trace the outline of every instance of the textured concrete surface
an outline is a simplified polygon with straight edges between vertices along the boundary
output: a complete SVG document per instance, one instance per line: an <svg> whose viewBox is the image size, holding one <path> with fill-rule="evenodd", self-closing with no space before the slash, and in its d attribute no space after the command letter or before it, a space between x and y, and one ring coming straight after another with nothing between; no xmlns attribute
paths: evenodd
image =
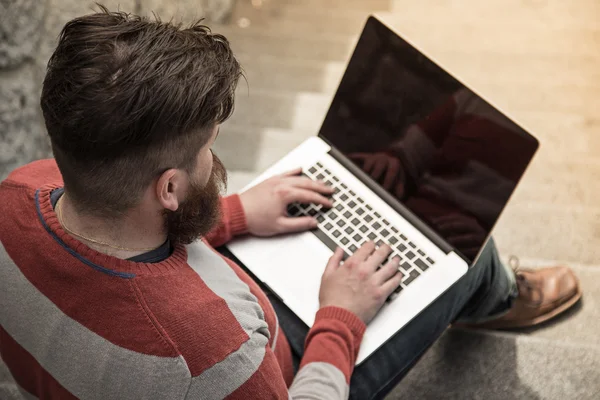
<svg viewBox="0 0 600 400"><path fill-rule="evenodd" d="M0 180L16 167L36 159L50 157L51 153L39 105L39 98L47 61L55 48L58 36L65 23L75 17L94 12L96 1L85 0L3 0L0 3L0 144ZM106 5L109 9L136 13L150 16L153 10L166 21L172 18L188 22L202 18L210 22L222 21L229 17L236 0L103 0L99 3Z"/></svg>
<svg viewBox="0 0 600 400"><path fill-rule="evenodd" d="M215 149L230 170L230 191L236 191L293 147L317 132L367 14L377 12L430 55L497 106L506 111L541 140L542 146L494 232L503 256L517 254L526 266L572 264L581 281L585 297L580 305L562 317L537 329L508 333L449 331L426 355L390 395L389 399L600 399L600 207L597 200L600 196L600 119L597 113L600 108L600 5L597 1L551 2L536 0L473 1L343 0L238 0L227 24L210 24L215 31L227 35L248 76L238 87L236 113L223 127ZM48 154L38 108L38 93L45 66L61 27L68 19L91 10L92 1L58 0L0 0L0 39L0 73L0 175L12 167ZM190 21L206 15L214 21L229 15L229 9L208 0L110 0L104 4L148 15L154 10L164 19ZM0 398L5 398L8 389L0 384Z"/></svg>
<svg viewBox="0 0 600 400"><path fill-rule="evenodd" d="M597 200L600 195L600 138L597 111L600 107L600 36L597 29L600 7L594 0L569 3L515 0L500 2L416 2L407 0L370 2L333 0L267 1L259 9L241 1L234 12L233 24L214 28L229 37L245 69L248 82L239 88L235 116L223 126L216 149L231 172L230 191L236 191L293 147L318 131L366 16L375 11L466 83L535 134L543 145L494 231L503 257L516 253L524 266L573 265L584 289L584 301L565 315L536 329L508 333L449 331L387 398L394 399L600 399L600 313L600 210ZM244 19L245 29L234 23Z"/></svg>

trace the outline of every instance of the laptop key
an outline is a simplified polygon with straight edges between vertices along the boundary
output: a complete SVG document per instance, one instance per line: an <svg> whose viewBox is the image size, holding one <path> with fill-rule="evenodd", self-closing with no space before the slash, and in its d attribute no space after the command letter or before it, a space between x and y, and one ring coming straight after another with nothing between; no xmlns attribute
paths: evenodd
<svg viewBox="0 0 600 400"><path fill-rule="evenodd" d="M415 265L417 265L421 270L422 271L426 271L429 267L422 259L418 259L414 261Z"/></svg>
<svg viewBox="0 0 600 400"><path fill-rule="evenodd" d="M326 217L322 214L318 215L316 219L317 219L318 223L320 223L324 222L325 218Z"/></svg>
<svg viewBox="0 0 600 400"><path fill-rule="evenodd" d="M354 231L352 227L348 226L345 230L346 233L348 234L352 234Z"/></svg>
<svg viewBox="0 0 600 400"><path fill-rule="evenodd" d="M314 166L313 166L309 168L308 172L312 174L314 174L317 170L318 169Z"/></svg>
<svg viewBox="0 0 600 400"><path fill-rule="evenodd" d="M344 193L344 195L343 193L340 197L340 200L344 201L348 199L348 195Z"/></svg>
<svg viewBox="0 0 600 400"><path fill-rule="evenodd" d="M366 215L364 218L365 221L367 222L371 222L373 219L374 218L370 215Z"/></svg>
<svg viewBox="0 0 600 400"><path fill-rule="evenodd" d="M372 232L368 234L369 241L370 240L375 240L377 236Z"/></svg>
<svg viewBox="0 0 600 400"><path fill-rule="evenodd" d="M399 240L395 237L393 236L389 239L389 243L392 245L396 244L398 241Z"/></svg>
<svg viewBox="0 0 600 400"><path fill-rule="evenodd" d="M363 208L359 208L355 211L359 216L364 214L364 212L365 212Z"/></svg>
<svg viewBox="0 0 600 400"><path fill-rule="evenodd" d="M365 233L369 230L368 229L365 225L361 225L363 226L360 226L359 230L363 233Z"/></svg>
<svg viewBox="0 0 600 400"><path fill-rule="evenodd" d="M350 211L345 211L347 212L344 212L343 216L346 218L350 218L352 215Z"/></svg>
<svg viewBox="0 0 600 400"><path fill-rule="evenodd" d="M414 250L416 247L417 246L413 243L409 241L408 243L410 247L412 247Z"/></svg>
<svg viewBox="0 0 600 400"><path fill-rule="evenodd" d="M397 248L400 252L404 252L407 248L404 244L400 243L397 247Z"/></svg>
<svg viewBox="0 0 600 400"><path fill-rule="evenodd" d="M351 201L348 203L348 207L353 208L357 205L355 201Z"/></svg>
<svg viewBox="0 0 600 400"><path fill-rule="evenodd" d="M341 219L337 221L337 225L340 227L344 227L342 226L346 225L346 222L343 220Z"/></svg>
<svg viewBox="0 0 600 400"><path fill-rule="evenodd" d="M434 264L434 260L429 257L427 257L426 260L430 265L433 265Z"/></svg>
<svg viewBox="0 0 600 400"><path fill-rule="evenodd" d="M333 225L329 222L327 222L324 227L327 230L331 230L333 227Z"/></svg>
<svg viewBox="0 0 600 400"><path fill-rule="evenodd" d="M399 267L402 273L404 274L408 273L408 271L413 267L408 262L404 261L405 262L401 262L400 267Z"/></svg>
<svg viewBox="0 0 600 400"><path fill-rule="evenodd" d="M341 234L342 233L338 230L336 230L331 234L336 238L338 238Z"/></svg>
<svg viewBox="0 0 600 400"><path fill-rule="evenodd" d="M418 254L424 257L425 255L425 253L420 249L416 252L418 252Z"/></svg>
<svg viewBox="0 0 600 400"><path fill-rule="evenodd" d="M359 242L361 238L361 235L359 234L355 234L353 237L353 239L357 242Z"/></svg>
<svg viewBox="0 0 600 400"><path fill-rule="evenodd" d="M409 276L404 279L403 282L406 285L410 284L415 279L419 276L419 273L415 270L410 271L410 272Z"/></svg>
<svg viewBox="0 0 600 400"><path fill-rule="evenodd" d="M381 226L382 225L378 222L375 222L372 226L372 228L376 230L380 228Z"/></svg>
<svg viewBox="0 0 600 400"><path fill-rule="evenodd" d="M353 218L351 222L353 225L358 226L360 224L360 220L356 218Z"/></svg>
<svg viewBox="0 0 600 400"><path fill-rule="evenodd" d="M347 237L343 237L341 240L341 242L344 246L345 245L349 243L349 239Z"/></svg>
<svg viewBox="0 0 600 400"><path fill-rule="evenodd" d="M383 237L385 237L389 236L389 231L387 229L383 229L380 233Z"/></svg>
<svg viewBox="0 0 600 400"><path fill-rule="evenodd" d="M341 204L337 204L335 207L336 210L341 211L343 210L343 205Z"/></svg>
<svg viewBox="0 0 600 400"><path fill-rule="evenodd" d="M415 255L412 251L408 251L405 255L409 260L412 260L415 256Z"/></svg>

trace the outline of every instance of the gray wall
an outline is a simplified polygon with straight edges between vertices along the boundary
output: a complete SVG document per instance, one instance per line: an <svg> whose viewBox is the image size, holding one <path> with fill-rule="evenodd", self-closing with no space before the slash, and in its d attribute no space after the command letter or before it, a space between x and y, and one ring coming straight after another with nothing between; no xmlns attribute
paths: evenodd
<svg viewBox="0 0 600 400"><path fill-rule="evenodd" d="M92 12L94 8L94 1L84 0L0 0L0 180L4 178L12 169L36 159L50 157L51 153L49 143L39 107L39 98L47 61L56 45L56 39L65 23L72 18ZM155 11L164 19L177 18L177 14L194 13L199 17L205 16L210 21L224 20L229 14L234 4L234 0L97 0L111 9L148 15Z"/></svg>

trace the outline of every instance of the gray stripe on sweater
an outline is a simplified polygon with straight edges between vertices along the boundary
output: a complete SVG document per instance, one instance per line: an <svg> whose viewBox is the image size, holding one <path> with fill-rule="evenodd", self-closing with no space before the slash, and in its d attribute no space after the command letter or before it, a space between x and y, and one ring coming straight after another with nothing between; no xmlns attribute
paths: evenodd
<svg viewBox="0 0 600 400"><path fill-rule="evenodd" d="M184 397L190 383L190 372L182 357L160 357L143 354L120 347L99 336L65 314L54 304L31 284L1 246L0 254L0 323L10 336L35 358L47 372L51 375L66 389L78 398L93 399L120 399L124 398L165 399L180 399Z"/></svg>
<svg viewBox="0 0 600 400"><path fill-rule="evenodd" d="M202 242L197 242L187 246L188 256L188 263L214 293L224 299L230 310L242 328L248 335L248 340L241 345L239 349L230 354L226 358L192 379L188 398L219 399L225 397L235 391L257 371L264 358L270 335L263 311L256 298L250 291L249 287L238 277L221 256Z"/></svg>
<svg viewBox="0 0 600 400"><path fill-rule="evenodd" d="M295 400L301 399L304 400L312 399L316 400L329 399L348 399L349 395L349 386L342 371L330 363L320 362L311 362L300 369L295 378L289 390L291 398Z"/></svg>

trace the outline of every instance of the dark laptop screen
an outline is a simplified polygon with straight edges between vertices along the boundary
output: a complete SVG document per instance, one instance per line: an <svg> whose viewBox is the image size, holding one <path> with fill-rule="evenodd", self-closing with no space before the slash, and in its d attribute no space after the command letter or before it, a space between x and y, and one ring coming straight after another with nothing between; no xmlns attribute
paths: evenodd
<svg viewBox="0 0 600 400"><path fill-rule="evenodd" d="M463 85L372 16L367 22L320 131L319 135L343 153L435 231L471 262L478 253L538 147L537 140Z"/></svg>

